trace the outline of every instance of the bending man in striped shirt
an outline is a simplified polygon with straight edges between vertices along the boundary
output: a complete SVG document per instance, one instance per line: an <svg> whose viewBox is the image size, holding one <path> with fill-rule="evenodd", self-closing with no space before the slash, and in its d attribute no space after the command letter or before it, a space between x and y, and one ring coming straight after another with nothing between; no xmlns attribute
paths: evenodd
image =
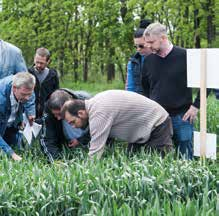
<svg viewBox="0 0 219 216"><path fill-rule="evenodd" d="M96 156L100 158L104 150L105 144L108 137L117 138L128 142L130 150L134 146L140 146L144 145L146 149L157 150L162 153L169 152L172 148L172 128L171 121L167 112L157 103L143 96L133 92L129 92L121 90L109 90L100 93L88 100L83 101L81 100L72 100L65 103L62 109L62 115L68 123L77 128L84 128L89 124L91 138L89 152L90 157Z"/></svg>

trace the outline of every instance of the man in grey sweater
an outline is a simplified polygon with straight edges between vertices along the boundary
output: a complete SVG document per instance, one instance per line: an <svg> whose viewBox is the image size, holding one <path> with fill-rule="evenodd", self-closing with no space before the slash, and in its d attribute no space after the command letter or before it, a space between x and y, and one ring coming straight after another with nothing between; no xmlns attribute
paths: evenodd
<svg viewBox="0 0 219 216"><path fill-rule="evenodd" d="M128 142L130 146L140 146L144 145L146 149L153 150L163 153L170 151L172 148L172 128L171 121L167 112L157 103L143 96L133 92L129 92L121 90L109 90L100 93L88 100L83 101L81 100L72 100L65 103L62 110L62 115L68 123L77 128L84 128L89 124L91 138L89 152L89 156L92 157L96 156L100 158L104 150L105 144L108 137L117 138Z"/></svg>

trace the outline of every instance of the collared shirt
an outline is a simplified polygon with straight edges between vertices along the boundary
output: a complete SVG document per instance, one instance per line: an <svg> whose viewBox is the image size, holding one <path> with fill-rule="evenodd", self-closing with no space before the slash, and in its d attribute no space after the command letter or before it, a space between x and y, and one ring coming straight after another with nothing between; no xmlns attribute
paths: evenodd
<svg viewBox="0 0 219 216"><path fill-rule="evenodd" d="M17 113L19 108L19 103L16 99L12 90L11 91L10 97L11 107L11 112L10 116L8 120L7 126L10 127L11 127L16 118Z"/></svg>
<svg viewBox="0 0 219 216"><path fill-rule="evenodd" d="M158 54L157 55L163 58L164 58L170 53L173 48L173 44L171 42L169 45L165 50Z"/></svg>

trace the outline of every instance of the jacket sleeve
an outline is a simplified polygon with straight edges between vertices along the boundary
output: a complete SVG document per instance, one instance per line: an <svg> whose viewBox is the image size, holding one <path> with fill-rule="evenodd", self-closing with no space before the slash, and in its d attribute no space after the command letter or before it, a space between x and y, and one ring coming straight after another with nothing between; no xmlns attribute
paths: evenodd
<svg viewBox="0 0 219 216"><path fill-rule="evenodd" d="M42 118L43 123L42 128L42 134L40 140L41 148L43 152L46 156L49 162L53 163L55 159L58 159L62 151L62 150L59 138L60 131L57 130L57 125L52 116L45 112Z"/></svg>
<svg viewBox="0 0 219 216"><path fill-rule="evenodd" d="M22 55L21 51L19 51L16 56L15 69L15 73L22 72L27 72L27 69L25 61Z"/></svg>
<svg viewBox="0 0 219 216"><path fill-rule="evenodd" d="M56 71L55 82L55 87L54 85L55 89L59 89L59 80L58 73Z"/></svg>
<svg viewBox="0 0 219 216"><path fill-rule="evenodd" d="M135 91L134 81L133 74L133 66L131 61L129 61L127 65L127 71L126 86L126 90L131 91Z"/></svg>
<svg viewBox="0 0 219 216"><path fill-rule="evenodd" d="M149 80L147 74L147 70L145 64L146 60L143 65L142 72L141 70L142 74L142 78L141 79L143 91L143 95L147 97L149 97L150 91L150 87Z"/></svg>
<svg viewBox="0 0 219 216"><path fill-rule="evenodd" d="M34 91L28 101L24 104L24 109L27 116L36 116L35 100L35 94Z"/></svg>

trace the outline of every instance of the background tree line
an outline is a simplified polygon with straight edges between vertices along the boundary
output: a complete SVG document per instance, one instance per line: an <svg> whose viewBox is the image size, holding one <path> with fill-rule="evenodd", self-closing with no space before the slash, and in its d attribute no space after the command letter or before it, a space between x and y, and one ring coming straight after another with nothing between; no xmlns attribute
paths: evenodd
<svg viewBox="0 0 219 216"><path fill-rule="evenodd" d="M219 21L216 15L219 14L219 5L215 3L218 0L108 0L20 0L3 0L2 6L3 10L0 14L0 38L10 42L21 48L26 61L28 65L32 64L34 52L36 48L43 46L49 49L52 54L52 61L51 66L55 68L60 72L61 76L70 76L75 81L101 81L104 79L111 81L117 78L125 81L126 64L131 53L134 52L133 45L133 32L138 26L140 19L146 18L154 21L158 21L166 25L168 29L170 38L174 44L187 48L214 47L219 47Z"/></svg>

